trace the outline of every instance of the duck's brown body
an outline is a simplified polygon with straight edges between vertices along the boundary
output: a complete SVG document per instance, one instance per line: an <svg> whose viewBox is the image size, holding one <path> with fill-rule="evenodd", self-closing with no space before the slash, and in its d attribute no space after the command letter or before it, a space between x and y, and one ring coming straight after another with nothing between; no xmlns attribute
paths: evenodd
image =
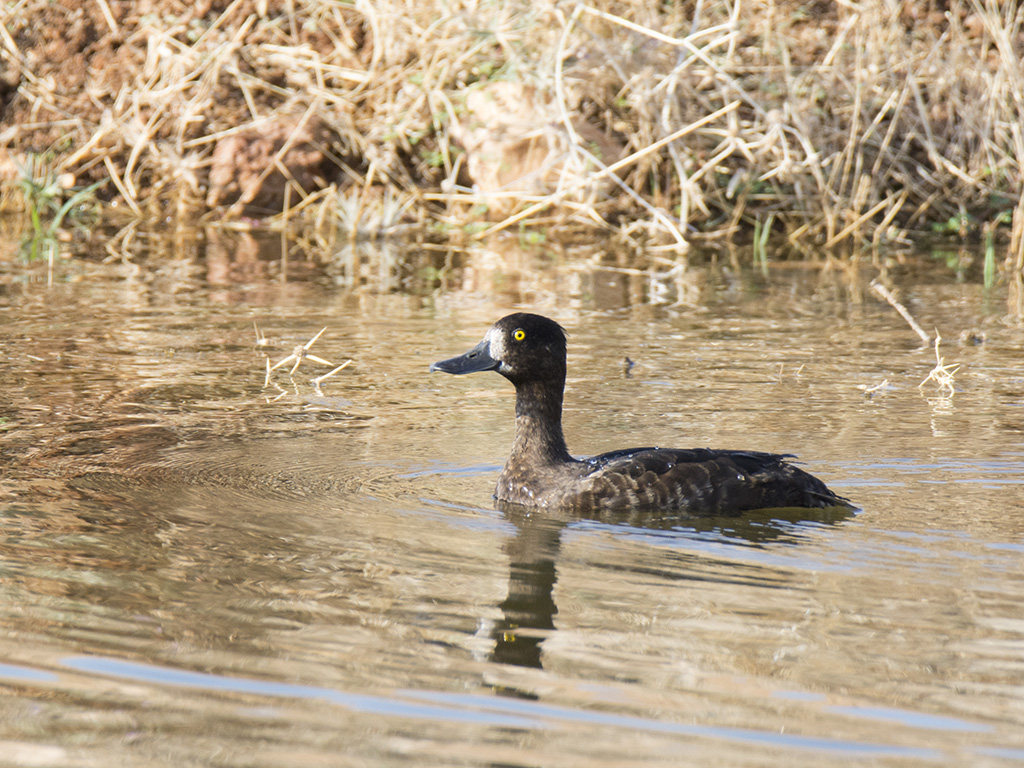
<svg viewBox="0 0 1024 768"><path fill-rule="evenodd" d="M519 313L498 320L478 346L464 355L431 365L431 369L457 374L494 369L516 385L516 436L511 455L499 477L494 497L502 503L550 509L569 509L583 513L606 511L649 510L695 514L735 514L747 510L781 507L824 507L849 505L818 479L787 462L787 456L756 452L703 449L640 448L613 452L578 461L567 452L561 425L562 403L565 379L565 334L559 325L542 316Z"/></svg>
<svg viewBox="0 0 1024 768"><path fill-rule="evenodd" d="M846 503L816 478L787 462L785 456L765 453L703 449L684 450L652 448L639 448L546 466L532 465L513 455L499 476L495 497L504 503L545 508L564 508L586 513L599 511L658 510L692 514L729 515L748 510L784 507L824 508Z"/></svg>

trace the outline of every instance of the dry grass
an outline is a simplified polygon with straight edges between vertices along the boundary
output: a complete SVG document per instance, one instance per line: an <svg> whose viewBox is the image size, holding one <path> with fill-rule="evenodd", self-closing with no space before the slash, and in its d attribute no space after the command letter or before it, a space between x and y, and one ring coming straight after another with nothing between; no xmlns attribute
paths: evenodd
<svg viewBox="0 0 1024 768"><path fill-rule="evenodd" d="M1008 266L1024 270L1024 67L1024 12L1016 3L979 0L805 4L784 1L657 4L629 0L582 3L381 0L351 4L325 0L203 2L187 6L167 0L167 13L139 16L125 3L56 4L45 0L23 0L7 7L0 38L6 98L0 156L46 155L57 172L73 174L81 186L108 176L110 201L136 215L194 224L197 218L240 218L240 205L208 210L210 158L218 141L286 115L303 126L316 125L325 162L314 185L290 173L284 145L270 156L260 174L284 176L286 211L274 221L281 227L300 222L326 245L392 230L400 220L446 235L479 236L482 196L472 188L451 128L465 118L465 95L482 84L503 79L525 82L551 97L552 119L540 129L560 134L573 158L592 170L541 195L515 197L510 215L486 223L487 233L514 227L583 226L678 252L695 236L733 236L759 221L800 248L882 246L934 228L965 238L1005 220ZM606 166L573 128L581 119L625 146L624 159Z"/></svg>

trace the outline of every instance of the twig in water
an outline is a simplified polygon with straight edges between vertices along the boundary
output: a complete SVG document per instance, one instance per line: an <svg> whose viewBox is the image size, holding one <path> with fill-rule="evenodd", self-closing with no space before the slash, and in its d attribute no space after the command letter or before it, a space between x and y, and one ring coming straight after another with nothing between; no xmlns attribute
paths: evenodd
<svg viewBox="0 0 1024 768"><path fill-rule="evenodd" d="M315 391L318 396L324 396L320 386L321 382L332 376L348 366L352 362L351 358L344 363L336 367L327 373L313 379L312 382L314 385Z"/></svg>
<svg viewBox="0 0 1024 768"><path fill-rule="evenodd" d="M926 378L920 383L919 388L923 387L927 383L934 380L939 389L944 392L948 391L950 395L954 394L955 390L953 385L955 372L961 367L959 364L952 366L945 365L943 359L939 353L939 346L941 339L937 331L934 344L935 348L936 365Z"/></svg>
<svg viewBox="0 0 1024 768"><path fill-rule="evenodd" d="M261 332L257 325L255 321L253 323L256 336L256 340L255 347L261 347L265 346L269 344L269 342L265 335Z"/></svg>
<svg viewBox="0 0 1024 768"><path fill-rule="evenodd" d="M883 381L876 385L868 387L867 385L858 385L858 388L862 390L865 397L869 398L869 399L873 397L875 393L889 386L888 379L883 379Z"/></svg>
<svg viewBox="0 0 1024 768"><path fill-rule="evenodd" d="M791 374L793 378L799 378L806 364L802 362L797 369ZM783 379L784 367L784 363L779 363L779 369L777 375L777 382L782 383Z"/></svg>
<svg viewBox="0 0 1024 768"><path fill-rule="evenodd" d="M914 331L927 345L931 340L929 336L914 319L904 305L899 302L887 288L876 280L872 280L870 287L890 304L907 322Z"/></svg>
<svg viewBox="0 0 1024 768"><path fill-rule="evenodd" d="M310 341L303 345L297 345L291 354L272 366L269 370L272 371L294 360L294 364L289 373L290 376L294 374L303 359L308 359L321 364L328 365L334 365L331 362L308 353L308 351L313 344L327 328L323 327Z"/></svg>

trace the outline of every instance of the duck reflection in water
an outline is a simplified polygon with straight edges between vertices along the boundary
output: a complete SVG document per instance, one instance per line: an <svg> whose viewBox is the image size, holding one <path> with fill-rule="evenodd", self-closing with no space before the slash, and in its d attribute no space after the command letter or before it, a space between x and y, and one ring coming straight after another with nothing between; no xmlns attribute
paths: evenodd
<svg viewBox="0 0 1024 768"><path fill-rule="evenodd" d="M491 656L492 661L542 669L541 648L544 640L554 631L557 606L554 597L562 531L573 523L594 522L626 531L671 531L672 541L715 541L729 546L797 545L804 537L803 523L834 525L852 517L855 510L850 505L811 510L796 508L753 511L743 516L660 515L647 512L608 513L599 515L580 515L570 511L542 514L518 505L506 505L499 502L497 506L516 529L505 548L510 562L509 584L506 599L499 605L503 616L492 627L490 633L494 646ZM709 556L702 551L688 555L684 550L679 554L693 559L695 568L706 572ZM708 578L675 571L659 573L664 579ZM533 698L532 694L519 691L507 691L511 694ZM738 581L747 582L750 574L744 574ZM650 566L646 563L636 567L646 571Z"/></svg>
<svg viewBox="0 0 1024 768"><path fill-rule="evenodd" d="M554 627L556 566L562 528L574 519L590 519L657 528L675 528L685 519L718 519L756 510L788 510L820 521L842 519L854 511L848 501L832 492L823 482L790 463L784 455L738 450L639 448L616 451L580 460L572 457L566 447L561 422L566 370L566 334L559 324L538 314L514 313L496 322L477 346L462 355L432 364L429 370L457 374L496 370L516 388L516 431L512 453L499 477L495 491L496 504L516 527L517 533L509 546L511 569L508 594L501 606L504 618L493 629L495 661L530 667L541 667L540 643ZM748 531L754 538L770 537L781 529L755 524Z"/></svg>

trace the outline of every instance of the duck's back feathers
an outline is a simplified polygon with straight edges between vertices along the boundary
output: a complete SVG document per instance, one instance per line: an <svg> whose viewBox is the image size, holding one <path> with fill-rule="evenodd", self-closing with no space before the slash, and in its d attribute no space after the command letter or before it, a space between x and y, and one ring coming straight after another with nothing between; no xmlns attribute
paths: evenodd
<svg viewBox="0 0 1024 768"><path fill-rule="evenodd" d="M582 511L597 510L658 509L693 514L734 514L746 510L781 507L809 507L822 508L847 504L846 500L831 492L821 481L788 462L789 456L762 452L698 449L639 448L605 453L583 461L584 473L576 485L576 492L561 501Z"/></svg>

